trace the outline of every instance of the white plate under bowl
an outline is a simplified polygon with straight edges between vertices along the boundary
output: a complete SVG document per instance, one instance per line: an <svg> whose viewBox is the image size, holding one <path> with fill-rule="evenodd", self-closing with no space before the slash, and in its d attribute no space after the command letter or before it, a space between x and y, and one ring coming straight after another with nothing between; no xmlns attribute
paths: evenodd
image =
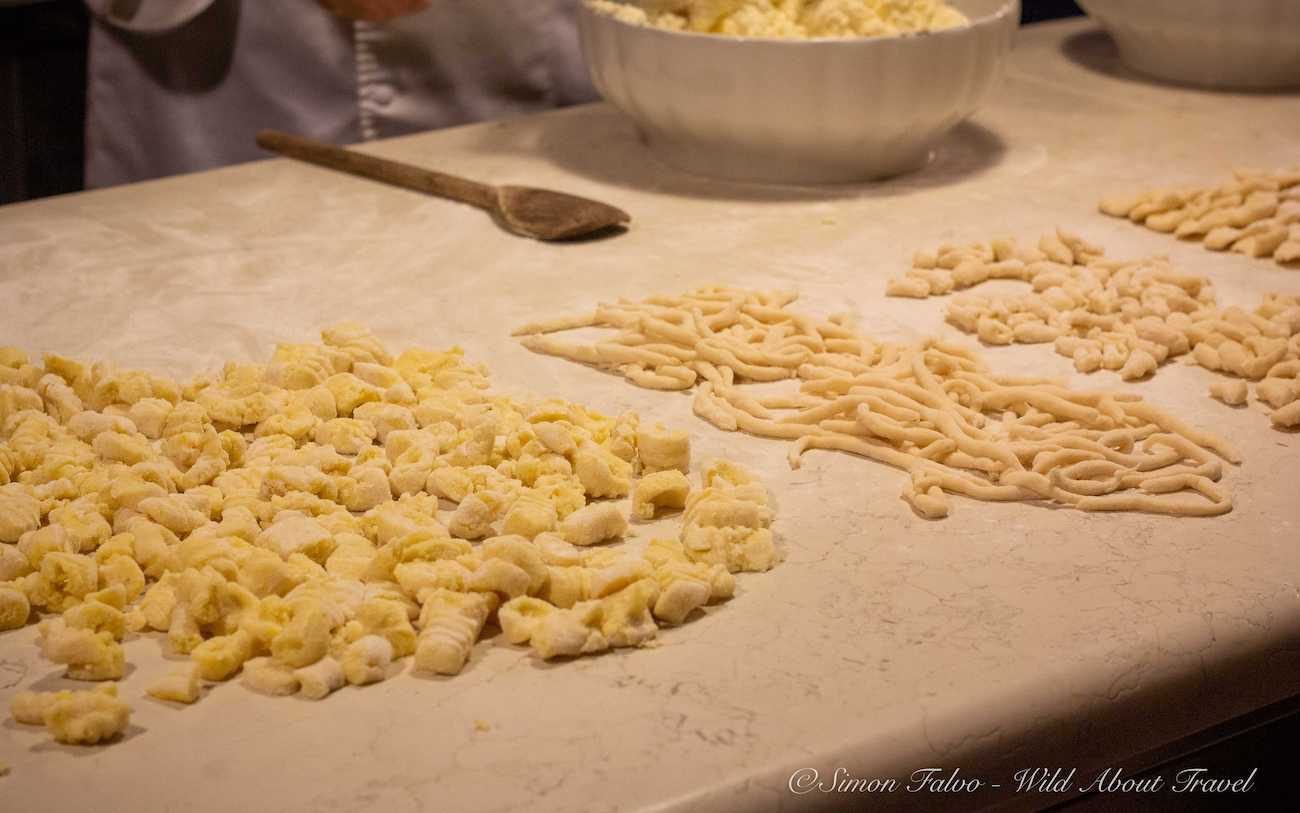
<svg viewBox="0 0 1300 813"><path fill-rule="evenodd" d="M665 30L628 23L583 5L578 17L581 42L593 82L602 95L635 121L654 154L667 164L696 174L749 182L809 184L849 183L898 175L924 166L937 139L973 113L1000 77L1020 15L1020 0L954 0L951 4L966 13L972 24L960 28L894 37L797 40L746 38Z"/></svg>

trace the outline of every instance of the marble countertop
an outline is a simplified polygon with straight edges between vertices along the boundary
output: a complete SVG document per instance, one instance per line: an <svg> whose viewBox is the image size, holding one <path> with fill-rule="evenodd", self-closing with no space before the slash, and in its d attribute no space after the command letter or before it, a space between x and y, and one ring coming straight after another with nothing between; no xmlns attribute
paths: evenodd
<svg viewBox="0 0 1300 813"><path fill-rule="evenodd" d="M1013 793L1017 768L1124 766L1138 754L1300 692L1300 503L1294 481L1300 436L1272 431L1261 408L1232 410L1206 397L1211 373L1177 363L1137 386L1106 372L1085 379L1046 347L987 348L984 356L998 370L1050 372L1092 386L1134 389L1192 422L1230 436L1245 460L1225 476L1237 508L1214 520L1102 514L955 499L950 520L922 522L900 500L901 473L853 457L812 453L792 472L784 443L719 432L692 417L688 397L638 389L591 369L528 353L507 335L520 322L587 308L600 299L677 291L702 282L799 289L810 312L857 311L867 331L889 339L955 331L942 323L943 300L885 300L882 288L918 248L1009 234L1027 240L1060 223L1104 245L1112 257L1168 253L1184 270L1211 276L1224 303L1252 304L1264 291L1300 289L1298 272L1238 256L1217 255L1094 213L1101 193L1168 182L1216 180L1234 165L1294 166L1300 109L1295 96L1217 94L1146 83L1118 66L1108 40L1083 21L1022 30L1006 83L981 113L946 139L925 171L880 185L826 189L739 187L682 176L656 164L616 110L596 106L373 143L372 152L492 181L550 186L607 200L633 213L633 230L612 240L551 246L506 236L474 210L282 160L0 208L0 343L188 375L227 359L264 359L278 340L310 341L320 327L346 317L369 323L393 347L459 345L490 368L498 389L558 394L606 411L628 409L691 428L698 458L723 452L762 472L776 499L783 565L741 580L738 597L715 613L661 636L660 647L547 665L496 641L481 642L464 674L451 679L400 678L312 703L220 687L195 706L178 710L142 697L143 687L169 668L153 638L126 643L134 724L125 741L98 750L54 746L43 732L0 723L0 758L13 766L0 785L5 809L140 809L688 811L806 809L849 803L886 807L1036 807L1058 799ZM790 791L796 769L864 778L905 776L929 766L1002 785L966 793L882 793L866 798ZM0 637L0 704L20 688L61 686L58 669L38 658L31 629Z"/></svg>

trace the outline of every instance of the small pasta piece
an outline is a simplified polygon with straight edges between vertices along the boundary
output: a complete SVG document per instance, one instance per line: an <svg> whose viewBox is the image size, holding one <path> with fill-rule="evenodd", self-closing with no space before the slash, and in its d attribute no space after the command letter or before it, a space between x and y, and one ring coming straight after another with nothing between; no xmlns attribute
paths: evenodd
<svg viewBox="0 0 1300 813"><path fill-rule="evenodd" d="M340 662L333 657L325 656L309 666L296 669L292 672L299 682L299 695L311 700L320 700L347 684L346 677Z"/></svg>
<svg viewBox="0 0 1300 813"><path fill-rule="evenodd" d="M923 299L928 297L931 292L930 284L925 279L914 276L903 277L890 279L887 283L885 292L887 296Z"/></svg>
<svg viewBox="0 0 1300 813"><path fill-rule="evenodd" d="M155 681L146 688L146 693L155 698L161 700L189 705L197 701L201 695L201 683L197 672L193 666L188 665L172 671Z"/></svg>
<svg viewBox="0 0 1300 813"><path fill-rule="evenodd" d="M1149 377L1157 368L1156 360L1147 351L1138 349L1132 352L1119 372L1121 378L1127 381Z"/></svg>
<svg viewBox="0 0 1300 813"><path fill-rule="evenodd" d="M534 628L550 613L558 610L555 606L540 599L521 595L505 603L498 609L498 621L507 640L514 644L525 644L531 639Z"/></svg>
<svg viewBox="0 0 1300 813"><path fill-rule="evenodd" d="M558 524L558 513L554 503L550 500L537 495L527 494L518 498L507 512L503 521L502 530L504 534L521 536L528 539L532 539L543 533L554 531Z"/></svg>
<svg viewBox="0 0 1300 813"><path fill-rule="evenodd" d="M510 598L525 595L528 591L532 580L528 573L517 565L500 558L492 558L486 560L474 570L468 583L469 589L476 592L493 593Z"/></svg>
<svg viewBox="0 0 1300 813"><path fill-rule="evenodd" d="M62 619L43 622L40 629L42 653L49 661L67 666L66 676L71 679L92 681L117 680L123 676L125 663L124 652L110 632L68 627Z"/></svg>
<svg viewBox="0 0 1300 813"><path fill-rule="evenodd" d="M57 742L68 744L91 745L119 738L126 730L130 720L130 707L117 697L116 684L110 683L90 691L63 691L55 693L44 708L43 722Z"/></svg>
<svg viewBox="0 0 1300 813"><path fill-rule="evenodd" d="M1275 427L1288 429L1300 427L1300 400L1296 400L1287 405L1273 411L1270 416L1270 421Z"/></svg>
<svg viewBox="0 0 1300 813"><path fill-rule="evenodd" d="M91 594L80 604L66 611L63 615L63 620L69 627L85 629L95 632L106 631L117 641L121 641L126 633L125 615L120 609L90 597L99 594ZM4 628L4 592L0 588L0 628ZM117 584L116 595L124 601L126 592Z"/></svg>
<svg viewBox="0 0 1300 813"><path fill-rule="evenodd" d="M389 640L378 635L367 635L350 644L344 652L340 662L347 682L352 685L365 685L386 680L388 668L393 658L393 647Z"/></svg>
<svg viewBox="0 0 1300 813"><path fill-rule="evenodd" d="M653 473L672 469L684 473L689 472L690 460L690 443L688 434L684 431L668 430L660 423L652 426L638 428L636 435L637 458L643 473Z"/></svg>
<svg viewBox="0 0 1300 813"><path fill-rule="evenodd" d="M10 716L17 723L25 725L44 725L44 715L54 698L55 692L18 691L10 700Z"/></svg>
<svg viewBox="0 0 1300 813"><path fill-rule="evenodd" d="M575 605L569 609L546 614L530 629L530 645L537 654L544 659L566 656L574 656L604 651L609 648L609 643L598 626L600 601L588 601Z"/></svg>
<svg viewBox="0 0 1300 813"><path fill-rule="evenodd" d="M202 679L212 681L225 681L234 675L252 656L252 641L248 633L242 630L238 630L232 634L210 638L197 645L190 653L196 672Z"/></svg>
<svg viewBox="0 0 1300 813"><path fill-rule="evenodd" d="M769 569L777 562L772 533L766 528L756 529L736 526L724 527L699 526L688 523L683 536L683 543L690 561L725 565L731 572L761 572Z"/></svg>
<svg viewBox="0 0 1300 813"><path fill-rule="evenodd" d="M1256 398L1274 409L1279 409L1296 400L1300 395L1296 381L1290 379L1276 378L1266 378L1257 384L1255 390Z"/></svg>
<svg viewBox="0 0 1300 813"><path fill-rule="evenodd" d="M0 491L0 543L15 543L25 534L40 528L42 514L40 502L27 494Z"/></svg>
<svg viewBox="0 0 1300 813"><path fill-rule="evenodd" d="M25 626L31 613L31 609L29 600L24 592L13 587L0 585L0 631L16 629Z"/></svg>
<svg viewBox="0 0 1300 813"><path fill-rule="evenodd" d="M658 508L684 508L690 488L690 483L683 473L676 469L668 469L644 476L636 482L633 500L633 513L644 521L653 519Z"/></svg>
<svg viewBox="0 0 1300 813"><path fill-rule="evenodd" d="M372 598L363 603L357 613L356 619L368 634L380 636L389 642L392 652L392 658L405 657L414 653L418 634L411 625L406 605L389 598Z"/></svg>
<svg viewBox="0 0 1300 813"><path fill-rule="evenodd" d="M454 536L465 539L479 539L492 534L492 525L496 520L501 509L501 498L490 492L471 493L461 501L448 522L448 529Z"/></svg>
<svg viewBox="0 0 1300 813"><path fill-rule="evenodd" d="M1234 380L1230 381L1216 382L1210 385L1210 395L1216 399L1228 405L1237 406L1245 404L1248 399L1248 388L1246 382L1241 380Z"/></svg>
<svg viewBox="0 0 1300 813"><path fill-rule="evenodd" d="M664 623L674 625L682 624L690 613L707 603L711 592L709 583L691 578L677 578L663 586L653 608L654 617Z"/></svg>
<svg viewBox="0 0 1300 813"><path fill-rule="evenodd" d="M300 688L300 680L294 669L277 662L269 657L261 657L248 660L242 665L241 684L254 691L273 696L285 696L297 693Z"/></svg>
<svg viewBox="0 0 1300 813"><path fill-rule="evenodd" d="M510 563L526 574L529 579L525 589L530 594L535 594L545 583L548 577L547 563L540 549L524 537L511 535L504 535L485 540L482 544L480 550L486 560L484 564L494 559L499 559Z"/></svg>
<svg viewBox="0 0 1300 813"><path fill-rule="evenodd" d="M616 505L609 503L594 503L572 513L561 522L560 531L564 539L571 544L584 547L593 545L620 537L627 530L627 519Z"/></svg>
<svg viewBox="0 0 1300 813"><path fill-rule="evenodd" d="M444 675L456 675L462 670L490 612L496 607L495 594L487 593L464 594L446 590L435 590L427 597L421 612L420 633L416 648L414 668L418 671Z"/></svg>
<svg viewBox="0 0 1300 813"><path fill-rule="evenodd" d="M332 626L328 615L317 605L308 604L294 612L292 618L275 637L271 643L272 656L281 663L294 668L308 666L326 655L328 651Z"/></svg>
<svg viewBox="0 0 1300 813"><path fill-rule="evenodd" d="M589 498L620 497L629 493L631 486L631 466L607 450L594 444L587 444L577 449L574 455L574 471Z"/></svg>

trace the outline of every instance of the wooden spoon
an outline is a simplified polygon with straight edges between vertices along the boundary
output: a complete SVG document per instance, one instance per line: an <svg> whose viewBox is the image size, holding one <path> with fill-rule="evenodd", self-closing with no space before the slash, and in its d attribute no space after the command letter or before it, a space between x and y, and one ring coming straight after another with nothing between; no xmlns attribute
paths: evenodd
<svg viewBox="0 0 1300 813"><path fill-rule="evenodd" d="M288 157L409 189L469 204L489 212L504 229L518 235L545 241L574 239L612 230L630 222L630 216L622 210L597 201L556 191L520 186L494 186L443 173L342 148L279 131L265 130L256 136L258 146Z"/></svg>

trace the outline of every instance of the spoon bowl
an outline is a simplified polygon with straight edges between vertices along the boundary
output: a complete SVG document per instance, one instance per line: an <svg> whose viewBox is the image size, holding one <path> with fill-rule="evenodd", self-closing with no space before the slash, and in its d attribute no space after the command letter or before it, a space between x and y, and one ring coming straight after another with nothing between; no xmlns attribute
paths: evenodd
<svg viewBox="0 0 1300 813"><path fill-rule="evenodd" d="M569 240L608 233L629 223L631 217L621 209L593 200L561 192L529 187L506 185L497 188L497 205L498 219L502 226L513 233L545 241Z"/></svg>

